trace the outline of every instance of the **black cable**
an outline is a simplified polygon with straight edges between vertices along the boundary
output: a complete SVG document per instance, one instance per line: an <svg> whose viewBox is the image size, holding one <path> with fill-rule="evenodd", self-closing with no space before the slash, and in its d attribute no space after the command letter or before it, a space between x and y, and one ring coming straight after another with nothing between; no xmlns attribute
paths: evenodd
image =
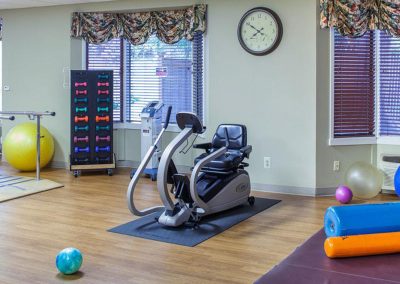
<svg viewBox="0 0 400 284"><path fill-rule="evenodd" d="M179 151L181 152L178 153L181 153L186 154L192 147L198 136L198 135L197 133L191 144L186 151L185 147L186 148L188 144L188 140L187 139L187 143L183 149Z"/></svg>

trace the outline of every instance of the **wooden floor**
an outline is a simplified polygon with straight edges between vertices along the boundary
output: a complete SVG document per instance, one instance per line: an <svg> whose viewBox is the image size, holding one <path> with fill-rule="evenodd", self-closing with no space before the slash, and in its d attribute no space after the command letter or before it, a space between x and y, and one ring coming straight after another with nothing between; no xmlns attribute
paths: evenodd
<svg viewBox="0 0 400 284"><path fill-rule="evenodd" d="M125 197L129 176L128 171L121 171L112 177L102 174L87 174L75 179L67 170L45 170L41 176L65 184L65 187L6 202L0 204L0 283L192 283L251 283L278 263L305 240L322 227L324 210L329 206L337 203L332 197L313 198L253 192L255 196L283 199L281 203L239 224L193 248L164 243L106 232L110 228L135 219L127 209ZM59 275L55 266L55 257L58 251L67 246L78 247L84 253L84 262L80 274L69 277ZM153 205L159 202L158 195L153 183L144 179L140 184L137 197L139 204L143 207ZM19 174L5 165L1 164L0 174ZM374 200L396 200L394 196L380 196Z"/></svg>

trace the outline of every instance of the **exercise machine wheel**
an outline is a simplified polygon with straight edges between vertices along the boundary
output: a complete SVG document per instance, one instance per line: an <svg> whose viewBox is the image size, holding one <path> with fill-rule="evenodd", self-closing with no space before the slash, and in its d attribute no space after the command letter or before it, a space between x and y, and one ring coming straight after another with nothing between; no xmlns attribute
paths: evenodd
<svg viewBox="0 0 400 284"><path fill-rule="evenodd" d="M249 206L253 206L255 202L255 197L253 196L249 196L248 199L248 203L251 205Z"/></svg>
<svg viewBox="0 0 400 284"><path fill-rule="evenodd" d="M151 177L151 181L157 181L157 175L153 174L149 177Z"/></svg>
<svg viewBox="0 0 400 284"><path fill-rule="evenodd" d="M113 176L113 169L107 169L107 172L108 176Z"/></svg>
<svg viewBox="0 0 400 284"><path fill-rule="evenodd" d="M81 171L79 170L74 170L73 172L73 176L76 178L80 176L81 175Z"/></svg>

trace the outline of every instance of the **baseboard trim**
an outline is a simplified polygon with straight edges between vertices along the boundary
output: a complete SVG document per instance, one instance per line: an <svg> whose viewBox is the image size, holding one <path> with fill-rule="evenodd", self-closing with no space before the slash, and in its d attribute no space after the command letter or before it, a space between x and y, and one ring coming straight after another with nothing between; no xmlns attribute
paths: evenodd
<svg viewBox="0 0 400 284"><path fill-rule="evenodd" d="M322 188L316 188L316 196L331 196L335 195L336 189L338 188L334 187L326 187Z"/></svg>
<svg viewBox="0 0 400 284"><path fill-rule="evenodd" d="M332 196L335 192L336 188L332 187L321 188L303 187L290 186L278 185L266 184L256 183L252 183L252 189L256 191L275 193L284 194L315 197L318 196Z"/></svg>
<svg viewBox="0 0 400 284"><path fill-rule="evenodd" d="M257 191L283 194L316 197L319 196L330 196L335 195L336 187L322 187L318 188L306 187L302 187L279 185L257 183L252 183L252 190ZM115 162L118 168L137 168L140 162L136 161L124 160ZM65 162L61 161L53 161L47 166L51 168L62 169L69 169L69 164ZM191 167L182 165L176 165L178 172L185 173L191 173ZM393 193L392 191L387 193Z"/></svg>
<svg viewBox="0 0 400 284"><path fill-rule="evenodd" d="M60 169L69 169L69 164L65 163L67 162L59 161L51 161L49 165L47 167L51 168Z"/></svg>

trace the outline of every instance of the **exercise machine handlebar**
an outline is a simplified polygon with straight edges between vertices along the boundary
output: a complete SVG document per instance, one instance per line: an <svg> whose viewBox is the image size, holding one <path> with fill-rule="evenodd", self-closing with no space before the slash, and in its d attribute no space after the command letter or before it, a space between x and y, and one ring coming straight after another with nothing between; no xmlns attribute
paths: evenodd
<svg viewBox="0 0 400 284"><path fill-rule="evenodd" d="M158 148L158 144L165 131L168 126L172 109L172 106L169 106L168 109L165 123L154 143L149 149L142 160L139 166L131 180L128 186L127 197L128 208L134 215L139 216L144 216L160 210L164 209L164 206L156 206L148 208L142 210L136 207L134 201L134 191L136 187L140 177L150 160L154 153Z"/></svg>
<svg viewBox="0 0 400 284"><path fill-rule="evenodd" d="M169 106L167 112L166 116L166 120L164 124L164 127L162 128L167 129L168 125L169 125L170 117L172 110L172 106Z"/></svg>

